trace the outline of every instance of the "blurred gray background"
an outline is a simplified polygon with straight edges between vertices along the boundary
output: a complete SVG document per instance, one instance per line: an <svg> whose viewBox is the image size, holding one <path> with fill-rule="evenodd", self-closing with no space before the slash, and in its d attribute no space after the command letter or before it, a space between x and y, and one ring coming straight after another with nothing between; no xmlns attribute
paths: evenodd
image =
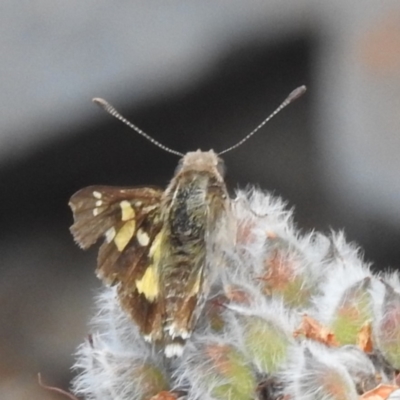
<svg viewBox="0 0 400 400"><path fill-rule="evenodd" d="M348 239L363 247L366 260L372 261L377 270L400 267L400 65L400 3L396 0L278 1L164 1L44 0L2 1L0 5L0 226L0 396L1 400L57 399L37 386L36 373L41 371L44 382L66 388L71 377L72 354L88 333L87 323L93 311L93 297L100 284L94 277L96 249L84 253L76 247L68 231L72 218L67 205L69 197L81 187L92 184L133 185L147 184L165 186L171 177L178 160L148 142L91 104L91 97L105 97L138 126L168 146L182 152L199 148L221 150L241 139L270 113L296 86L307 84L307 94L280 114L246 144L224 157L228 170L227 181L231 190L251 183L285 198L296 210L296 221L301 229L346 230Z"/></svg>

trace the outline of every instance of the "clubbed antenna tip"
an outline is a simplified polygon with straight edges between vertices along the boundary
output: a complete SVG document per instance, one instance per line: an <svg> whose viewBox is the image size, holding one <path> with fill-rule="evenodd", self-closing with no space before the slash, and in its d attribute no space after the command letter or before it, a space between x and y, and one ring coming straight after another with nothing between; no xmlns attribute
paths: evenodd
<svg viewBox="0 0 400 400"><path fill-rule="evenodd" d="M102 108L106 108L108 104L104 99L95 97L95 98L92 99L92 102L102 107Z"/></svg>
<svg viewBox="0 0 400 400"><path fill-rule="evenodd" d="M291 92L288 96L286 100L289 104L290 103L296 100L302 96L307 90L306 86L304 85L302 85Z"/></svg>

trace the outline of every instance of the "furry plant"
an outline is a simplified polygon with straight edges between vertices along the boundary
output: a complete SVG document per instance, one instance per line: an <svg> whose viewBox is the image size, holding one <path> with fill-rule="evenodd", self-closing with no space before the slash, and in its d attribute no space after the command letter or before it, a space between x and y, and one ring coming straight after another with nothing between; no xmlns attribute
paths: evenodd
<svg viewBox="0 0 400 400"><path fill-rule="evenodd" d="M231 205L236 229L235 245L212 243L221 250L209 256L207 262L217 266L212 285L192 335L185 344L182 357L166 358L163 352L145 341L133 321L119 304L116 286L105 286L97 298L97 313L93 320L90 336L78 349L75 367L78 373L73 383L73 392L86 400L167 400L180 398L190 400L311 400L400 399L400 391L397 387L397 374L400 369L400 279L397 273L375 274L362 259L358 248L346 242L343 233L332 233L328 236L315 232L301 234L292 221L292 213L281 200L256 189L238 192Z"/></svg>

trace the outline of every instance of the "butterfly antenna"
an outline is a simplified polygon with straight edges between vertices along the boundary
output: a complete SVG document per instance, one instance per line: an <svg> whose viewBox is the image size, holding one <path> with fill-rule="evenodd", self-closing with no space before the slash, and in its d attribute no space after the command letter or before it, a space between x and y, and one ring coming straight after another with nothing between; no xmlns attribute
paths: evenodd
<svg viewBox="0 0 400 400"><path fill-rule="evenodd" d="M101 98L94 98L91 100L102 108L108 113L114 117L119 120L155 145L167 152L177 155L181 157L185 155L184 154L170 148L160 143L124 117L109 103L105 100Z"/></svg>
<svg viewBox="0 0 400 400"><path fill-rule="evenodd" d="M265 125L270 120L287 106L291 103L296 100L303 95L306 91L306 86L302 85L291 92L278 108L274 111L251 132L236 144L218 153L218 155L224 154L240 146L245 142Z"/></svg>

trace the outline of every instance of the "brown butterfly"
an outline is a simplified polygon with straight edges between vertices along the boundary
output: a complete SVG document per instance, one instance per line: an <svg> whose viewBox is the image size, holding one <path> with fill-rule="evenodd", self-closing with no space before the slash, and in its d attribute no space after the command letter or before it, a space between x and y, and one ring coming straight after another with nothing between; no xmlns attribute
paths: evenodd
<svg viewBox="0 0 400 400"><path fill-rule="evenodd" d="M117 285L118 294L121 305L136 323L147 341L161 345L166 357L181 356L185 341L190 337L203 306L215 273L219 243L233 236L230 212L230 201L224 181L224 163L214 151L203 152L199 150L184 155L159 143L123 117L109 104L101 99L93 99L97 104L158 146L167 151L182 157L175 174L166 190L147 187L139 188L123 188L104 186L92 186L84 188L73 195L69 203L75 219L71 231L76 241L82 248L87 249L101 237L105 238L98 255L97 275L108 285ZM219 154L225 153L241 145L282 109L305 92L303 85L291 93L275 111L242 140Z"/></svg>

